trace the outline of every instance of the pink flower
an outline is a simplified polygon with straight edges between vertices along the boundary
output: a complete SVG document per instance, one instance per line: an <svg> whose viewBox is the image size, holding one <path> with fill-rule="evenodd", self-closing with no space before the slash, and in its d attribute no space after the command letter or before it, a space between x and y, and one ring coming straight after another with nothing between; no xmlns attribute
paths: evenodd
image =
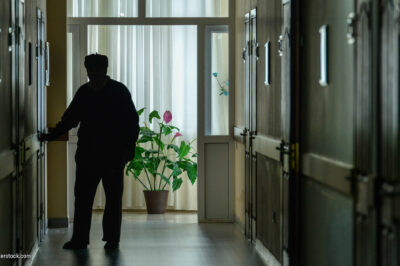
<svg viewBox="0 0 400 266"><path fill-rule="evenodd" d="M168 110L166 110L163 116L163 118L166 124L168 124L172 119L172 113Z"/></svg>
<svg viewBox="0 0 400 266"><path fill-rule="evenodd" d="M177 131L174 137L174 138L182 136L182 134L178 132Z"/></svg>

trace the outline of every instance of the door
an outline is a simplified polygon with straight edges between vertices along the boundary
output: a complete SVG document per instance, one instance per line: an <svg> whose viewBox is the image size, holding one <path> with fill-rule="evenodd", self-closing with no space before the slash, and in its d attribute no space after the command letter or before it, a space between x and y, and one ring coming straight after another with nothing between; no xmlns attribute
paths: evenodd
<svg viewBox="0 0 400 266"><path fill-rule="evenodd" d="M37 95L37 133L44 133L46 130L46 79L46 60L45 25L45 19L42 11L38 8L36 11L36 28L37 36L35 58L36 56ZM37 213L38 217L38 236L40 241L42 241L46 230L46 219L45 215L46 205L46 185L45 166L45 144L44 142L40 144L38 155L38 172L37 170L38 176L37 178L38 182L38 209Z"/></svg>
<svg viewBox="0 0 400 266"><path fill-rule="evenodd" d="M355 75L354 114L354 167L351 178L351 182L355 202L354 209L354 236L355 248L354 253L355 265L359 266L376 265L376 251L375 231L376 208L374 200L374 186L376 174L376 158L375 154L376 138L376 131L377 125L375 116L376 108L376 89L373 85L376 78L373 74L373 65L375 62L373 59L373 26L375 21L372 20L373 9L372 2L368 0L360 0L356 2L356 13L350 13L347 20L348 31L347 32L348 43L354 46L355 52L355 63L356 71Z"/></svg>
<svg viewBox="0 0 400 266"><path fill-rule="evenodd" d="M257 128L256 129L257 109L256 103L257 95L257 55L258 51L257 34L257 23L256 25L257 16L256 9L253 9L245 15L245 34L243 56L245 67L244 90L244 114L245 128L243 134L245 138L245 235L254 242L256 239L256 181L255 179L256 175L256 157L253 153L253 143Z"/></svg>
<svg viewBox="0 0 400 266"><path fill-rule="evenodd" d="M279 47L279 37L281 34L283 22L283 8L281 0L270 0L268 1L259 2L257 8L257 39L259 48L256 48L258 52L257 73L257 98L256 102L257 106L257 115L256 120L257 130L253 145L252 158L256 160L256 167L254 173L256 180L256 192L257 198L256 205L257 209L256 222L256 238L270 251L277 261L282 262L282 166L280 154L278 150L282 139L281 100L282 81L281 76L282 71L281 69L282 65Z"/></svg>
<svg viewBox="0 0 400 266"><path fill-rule="evenodd" d="M380 211L378 240L379 242L379 264L383 266L390 266L399 265L400 261L399 239L400 239L400 200L399 144L399 71L399 11L397 1L380 1L380 76L380 112L379 169L381 179L379 192L380 200Z"/></svg>
<svg viewBox="0 0 400 266"><path fill-rule="evenodd" d="M345 0L307 0L302 2L300 13L301 23L301 61L300 65L301 93L300 158L301 162L300 207L301 212L300 225L300 264L309 266L336 265L354 265L353 215L354 207L354 201L350 183L348 179L354 166L354 60L354 46L349 44L347 38L347 16L354 11L354 2Z"/></svg>
<svg viewBox="0 0 400 266"><path fill-rule="evenodd" d="M8 0L1 3L0 10L1 15L0 20L0 56L1 60L0 69L0 98L1 100L0 109L0 206L1 219L0 220L0 240L0 254L12 254L16 253L16 229L15 225L16 219L16 188L15 184L16 170L16 154L15 136L16 130L15 115L16 115L14 102L15 96L15 86L13 68L15 62L13 59L15 54L14 31L14 26L13 5L12 1ZM9 259L1 259L0 265L12 265L13 260Z"/></svg>
<svg viewBox="0 0 400 266"><path fill-rule="evenodd" d="M21 233L21 249L24 254L29 254L36 243L38 236L38 169L40 144L37 139L38 123L38 97L36 79L34 68L35 57L34 48L37 37L35 23L25 23L28 21L36 21L35 9L31 1L27 2L20 0L18 2L18 38L18 121L18 137L20 152L18 183L19 194L18 195L21 221L20 225Z"/></svg>

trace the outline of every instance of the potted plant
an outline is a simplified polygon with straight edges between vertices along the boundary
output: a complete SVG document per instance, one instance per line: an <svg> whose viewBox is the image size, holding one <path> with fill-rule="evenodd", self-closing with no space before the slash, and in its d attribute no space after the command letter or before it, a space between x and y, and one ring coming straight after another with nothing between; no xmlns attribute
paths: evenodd
<svg viewBox="0 0 400 266"><path fill-rule="evenodd" d="M197 153L192 151L191 144L195 141L187 142L181 140L179 145L175 145L175 140L181 137L180 129L170 124L172 117L172 113L168 110L164 112L162 121L158 112L154 111L150 112L148 120L149 124L156 124L158 131L153 131L145 121L140 129L139 136L135 150L135 156L128 164L126 170L126 175L132 173L134 178L144 187L144 194L148 214L157 214L164 213L166 209L169 191L165 189L167 185L171 185L173 192L180 188L183 182L183 176L186 172L188 178L193 185L197 178L197 164L193 159L197 157ZM138 110L139 117L142 114L145 108Z"/></svg>

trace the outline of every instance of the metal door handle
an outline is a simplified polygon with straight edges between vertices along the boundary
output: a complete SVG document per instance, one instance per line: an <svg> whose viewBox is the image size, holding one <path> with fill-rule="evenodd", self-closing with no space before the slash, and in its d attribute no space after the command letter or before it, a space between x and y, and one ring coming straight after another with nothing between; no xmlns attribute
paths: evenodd
<svg viewBox="0 0 400 266"><path fill-rule="evenodd" d="M355 35L354 37L355 29L354 31L355 25L355 14L354 12L350 12L347 19L347 34L348 44L353 44L355 41Z"/></svg>
<svg viewBox="0 0 400 266"><path fill-rule="evenodd" d="M400 184L391 184L387 182L383 182L381 186L379 194L382 196L391 197L399 197L400 195Z"/></svg>

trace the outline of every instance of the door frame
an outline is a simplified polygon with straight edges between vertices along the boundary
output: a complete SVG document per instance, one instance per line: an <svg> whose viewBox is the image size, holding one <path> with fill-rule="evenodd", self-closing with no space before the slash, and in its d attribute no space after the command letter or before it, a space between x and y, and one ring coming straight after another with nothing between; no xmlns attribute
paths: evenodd
<svg viewBox="0 0 400 266"><path fill-rule="evenodd" d="M229 134L225 136L207 136L205 133L205 94L204 90L206 77L204 72L205 66L205 58L207 54L205 50L205 37L207 25L227 25L229 29L229 59L235 63L235 0L229 0L229 13L228 17L184 17L180 18L174 17L146 17L146 0L138 0L138 16L118 18L114 17L67 17L67 25L80 25L80 51L81 55L87 55L87 31L88 25L138 25L142 26L147 25L197 25L197 75L197 128L198 134L197 139L198 147L198 176L197 180L198 184L198 222L205 222L211 221L230 222L234 222L234 189L235 191L234 176L235 151L233 129L235 114L234 110L235 96L235 64L230 62L229 67L230 90L229 97ZM228 194L229 208L227 219L211 219L207 217L206 212L205 161L204 157L206 144L222 144L228 144L229 150L228 166L229 180L229 190ZM82 59L80 71L81 75L81 82L86 82L86 71L83 64L84 58Z"/></svg>

